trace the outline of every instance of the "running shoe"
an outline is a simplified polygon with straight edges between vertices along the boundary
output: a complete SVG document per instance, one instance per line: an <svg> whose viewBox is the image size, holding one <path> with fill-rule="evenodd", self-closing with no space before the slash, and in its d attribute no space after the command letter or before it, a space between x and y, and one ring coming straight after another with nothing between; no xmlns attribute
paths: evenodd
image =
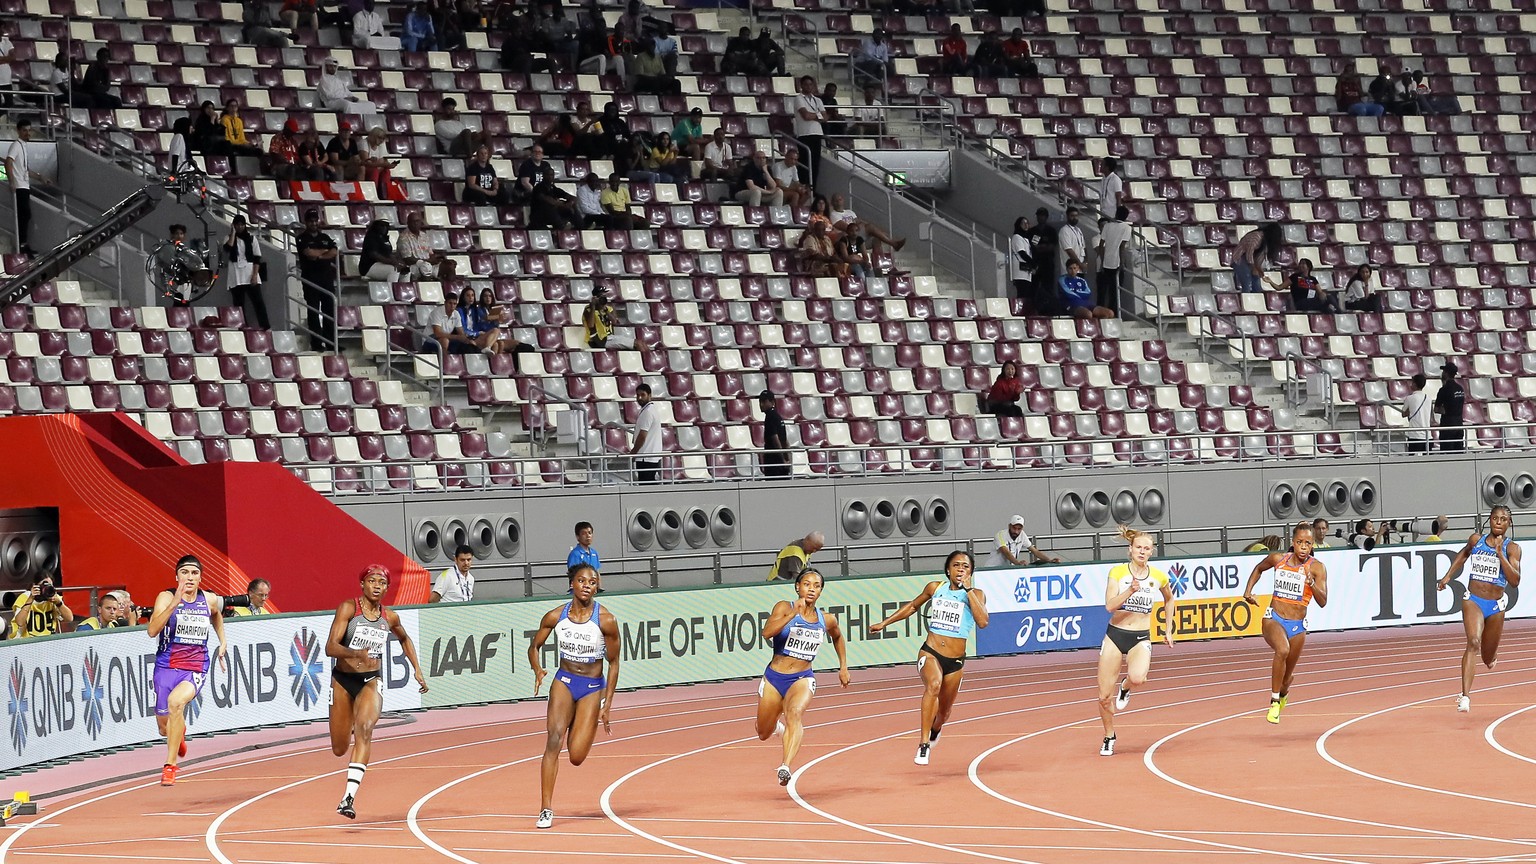
<svg viewBox="0 0 1536 864"><path fill-rule="evenodd" d="M1456 710L1459 712L1466 713L1470 711L1470 698L1464 694L1458 697L1456 704Z"/></svg>
<svg viewBox="0 0 1536 864"><path fill-rule="evenodd" d="M348 819L356 819L356 814L353 796L347 795L342 799L337 808L338 813Z"/></svg>
<svg viewBox="0 0 1536 864"><path fill-rule="evenodd" d="M1114 755L1116 736L1112 735L1104 738L1099 753L1102 756L1110 756Z"/></svg>
<svg viewBox="0 0 1536 864"><path fill-rule="evenodd" d="M781 737L785 734L786 726L782 720L776 723L775 732L775 736Z"/></svg>
<svg viewBox="0 0 1536 864"><path fill-rule="evenodd" d="M1284 702L1281 700L1272 700L1267 711L1267 719L1270 724L1277 724L1280 722L1280 717Z"/></svg>
<svg viewBox="0 0 1536 864"><path fill-rule="evenodd" d="M1131 694L1126 686L1126 682L1124 680L1120 686L1114 703L1116 710L1123 710L1127 707Z"/></svg>
<svg viewBox="0 0 1536 864"><path fill-rule="evenodd" d="M791 769L786 765L782 765L777 769L776 776L777 780L780 786L787 786L791 779L792 775Z"/></svg>
<svg viewBox="0 0 1536 864"><path fill-rule="evenodd" d="M177 765L165 764L162 770L160 785L165 786L172 786L176 783Z"/></svg>
<svg viewBox="0 0 1536 864"><path fill-rule="evenodd" d="M1279 703L1282 710L1287 706L1288 702L1288 695L1282 695L1279 700Z"/></svg>
<svg viewBox="0 0 1536 864"><path fill-rule="evenodd" d="M536 828L541 829L547 829L552 827L554 814L552 809L545 808L541 810L538 815L536 823Z"/></svg>
<svg viewBox="0 0 1536 864"><path fill-rule="evenodd" d="M925 766L929 764L929 757L932 744L924 743L919 746L914 759L915 764Z"/></svg>
<svg viewBox="0 0 1536 864"><path fill-rule="evenodd" d="M928 741L930 748L937 745L942 729L930 728L930 733Z"/></svg>

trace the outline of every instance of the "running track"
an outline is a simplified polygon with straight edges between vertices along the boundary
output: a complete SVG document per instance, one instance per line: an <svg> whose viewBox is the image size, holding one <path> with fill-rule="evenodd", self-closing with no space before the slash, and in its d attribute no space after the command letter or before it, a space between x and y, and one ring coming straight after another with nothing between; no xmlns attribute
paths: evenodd
<svg viewBox="0 0 1536 864"><path fill-rule="evenodd" d="M380 731L354 824L334 815L344 768L314 726L251 752L229 752L256 735L193 739L194 757L176 788L162 789L149 774L161 752L142 750L82 763L99 776L133 766L140 776L45 798L43 815L3 829L0 861L97 864L124 861L242 864L617 862L795 862L799 864L1314 862L1341 864L1488 864L1536 860L1536 711L1529 684L1536 675L1536 636L1518 625L1505 635L1498 668L1480 673L1471 715L1454 712L1460 624L1312 637L1282 724L1266 724L1268 651L1258 639L1157 649L1152 680L1120 718L1117 756L1097 756L1100 733L1092 698L1095 651L973 661L955 714L926 769L913 765L918 687L911 667L855 671L851 689L822 674L798 771L786 794L773 779L780 746L751 735L755 682L739 682L619 695L611 737L602 735L585 766L562 765L554 830L535 831L543 703L426 712ZM83 774L78 764L35 774L3 788L54 789Z"/></svg>

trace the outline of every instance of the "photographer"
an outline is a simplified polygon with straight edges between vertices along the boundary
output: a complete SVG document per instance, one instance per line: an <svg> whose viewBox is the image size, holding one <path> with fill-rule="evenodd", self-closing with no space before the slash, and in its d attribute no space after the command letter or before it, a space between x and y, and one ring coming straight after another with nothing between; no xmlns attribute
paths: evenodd
<svg viewBox="0 0 1536 864"><path fill-rule="evenodd" d="M268 611L264 609L271 592L271 586L268 580L258 578L248 583L248 590L246 594L223 597L223 604L228 614L233 617L240 617L264 614Z"/></svg>
<svg viewBox="0 0 1536 864"><path fill-rule="evenodd" d="M102 630L110 628L131 626L135 622L130 619L131 610L122 603L115 592L109 592L99 598L95 616L88 618L76 625L75 632Z"/></svg>
<svg viewBox="0 0 1536 864"><path fill-rule="evenodd" d="M1349 538L1349 545L1367 551L1378 545L1385 545L1390 543L1390 532L1393 524L1385 521L1378 526L1371 519L1360 519L1355 523L1353 532Z"/></svg>
<svg viewBox="0 0 1536 864"><path fill-rule="evenodd" d="M609 302L606 288L594 288L588 305L584 311L582 319L589 347L600 350L611 348L625 350L648 350L647 346L638 340L632 328L617 326L617 314Z"/></svg>
<svg viewBox="0 0 1536 864"><path fill-rule="evenodd" d="M13 639L52 635L67 631L73 622L73 613L64 603L62 596L58 592L51 577L39 577L29 593L18 597L13 608L13 619L9 637Z"/></svg>

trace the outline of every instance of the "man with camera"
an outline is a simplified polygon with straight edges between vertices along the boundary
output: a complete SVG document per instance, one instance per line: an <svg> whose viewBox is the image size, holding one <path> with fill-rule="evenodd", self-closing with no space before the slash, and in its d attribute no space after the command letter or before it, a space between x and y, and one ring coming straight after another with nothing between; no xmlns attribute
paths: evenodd
<svg viewBox="0 0 1536 864"><path fill-rule="evenodd" d="M617 326L617 313L610 303L605 287L593 288L591 299L583 314L583 322L589 347L599 350L613 349L630 350L648 350L647 346L638 340L632 328Z"/></svg>
<svg viewBox="0 0 1536 864"><path fill-rule="evenodd" d="M73 613L65 604L51 577L43 576L38 579L29 593L18 596L13 608L13 618L9 638L14 639L58 634L66 630L65 626L73 623Z"/></svg>
<svg viewBox="0 0 1536 864"><path fill-rule="evenodd" d="M271 585L269 580L259 578L251 581L248 585L248 590L246 594L223 597L224 605L230 616L237 617L265 614L267 611L265 607L271 592Z"/></svg>
<svg viewBox="0 0 1536 864"><path fill-rule="evenodd" d="M129 619L133 612L132 606L125 606L114 591L101 595L96 610L97 614L79 623L75 628L75 632L93 631L119 627L131 626L137 621Z"/></svg>

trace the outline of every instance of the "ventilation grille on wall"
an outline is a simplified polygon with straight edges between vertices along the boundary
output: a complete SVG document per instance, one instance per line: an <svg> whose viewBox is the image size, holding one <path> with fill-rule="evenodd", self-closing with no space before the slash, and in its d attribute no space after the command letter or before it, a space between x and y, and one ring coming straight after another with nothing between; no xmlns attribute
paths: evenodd
<svg viewBox="0 0 1536 864"><path fill-rule="evenodd" d="M871 534L880 540L895 536L913 537L925 532L933 536L943 536L951 530L952 510L947 500L934 495L924 500L913 497L898 499L881 498L872 500L856 499L845 501L841 509L840 524L843 536L851 540L860 540Z"/></svg>
<svg viewBox="0 0 1536 864"><path fill-rule="evenodd" d="M420 520L415 525L411 533L412 552L419 561L426 563L451 559L454 551L461 545L468 545L477 560L510 559L519 556L522 544L522 531L518 517L505 514L443 516Z"/></svg>
<svg viewBox="0 0 1536 864"><path fill-rule="evenodd" d="M1315 518L1325 513L1329 517L1340 517L1350 513L1360 516L1370 515L1376 509L1378 493L1374 481L1362 478L1352 480L1332 479L1324 480L1302 479L1273 482L1268 485L1265 495L1266 510L1273 518L1288 519L1295 517Z"/></svg>
<svg viewBox="0 0 1536 864"><path fill-rule="evenodd" d="M1056 496L1053 512L1056 522L1061 528L1074 529L1086 522L1090 527L1099 528L1112 524L1134 524L1157 525L1166 517L1167 493L1159 487L1146 487L1139 491L1123 488L1114 491L1099 489L1085 491L1065 490Z"/></svg>
<svg viewBox="0 0 1536 864"><path fill-rule="evenodd" d="M680 511L673 508L631 511L626 521L624 533L629 546L633 551L646 552L653 550L670 551L683 547L698 549L708 546L727 547L734 545L738 520L733 508L722 505L709 510L699 507L691 507Z"/></svg>

